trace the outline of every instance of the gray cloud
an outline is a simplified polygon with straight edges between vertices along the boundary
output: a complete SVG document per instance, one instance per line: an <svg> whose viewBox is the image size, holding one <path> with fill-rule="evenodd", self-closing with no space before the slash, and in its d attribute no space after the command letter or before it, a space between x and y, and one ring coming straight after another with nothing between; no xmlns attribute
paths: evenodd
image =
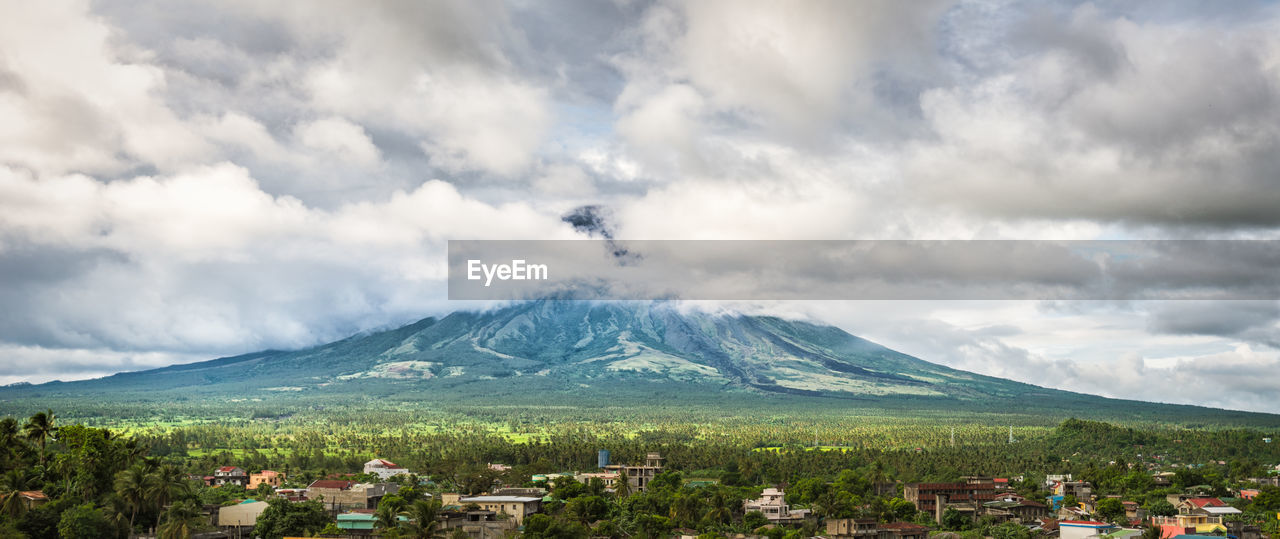
<svg viewBox="0 0 1280 539"><path fill-rule="evenodd" d="M580 238L560 217L586 204L608 207L616 239L951 239L1278 238L1280 193L1277 8L1266 3L1132 2L993 3L961 2L813 2L798 6L751 2L377 3L316 2L301 6L241 2L21 4L0 20L0 278L3 377L20 378L25 358L76 357L75 361L47 363L69 377L264 347L299 346L443 310L443 242L451 238ZM1267 306L1206 308L1159 304L1145 317L1113 319L1133 335L1194 341L1196 356L1220 366L1204 380L1255 382L1277 340ZM968 315L985 323L955 328L979 333L966 349L994 360L954 363L1000 372L1001 361L1016 366L1029 338L1050 333L1038 323L1073 310L1107 321L1131 306L1083 302L1009 321L978 306ZM1138 363L1098 344L1073 366L1038 365L1081 391L1087 383L1066 373L1099 363L1217 392L1154 364L1174 356L1168 347ZM1170 281L1211 274L1225 280L1258 279L1274 262L1261 259L1249 265L1144 268L1131 278ZM1104 343L1113 327L1080 329L1079 339ZM1261 388L1230 405L1266 407ZM928 311L914 328L948 334ZM1114 386L1105 391L1149 395L1142 388ZM919 354L950 362L942 346Z"/></svg>

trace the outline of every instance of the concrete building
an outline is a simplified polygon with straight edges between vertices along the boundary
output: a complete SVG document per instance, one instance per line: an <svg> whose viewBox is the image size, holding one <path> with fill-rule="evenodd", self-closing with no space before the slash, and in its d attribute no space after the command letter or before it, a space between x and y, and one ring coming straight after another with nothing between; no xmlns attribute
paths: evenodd
<svg viewBox="0 0 1280 539"><path fill-rule="evenodd" d="M603 468L606 472L618 473L620 477L626 477L633 492L639 492L644 491L647 485L657 474L662 472L666 460L657 452L647 453L644 466L637 465L633 466L623 465L608 465Z"/></svg>
<svg viewBox="0 0 1280 539"><path fill-rule="evenodd" d="M1187 535L1224 533L1228 530L1224 525L1221 517L1202 514L1182 514L1168 517L1154 516L1150 518L1151 526L1160 528L1162 539L1168 539L1178 535Z"/></svg>
<svg viewBox="0 0 1280 539"><path fill-rule="evenodd" d="M247 486L249 480L248 475L242 468L231 466L224 466L216 469L213 475L212 486L221 486L227 484L236 484L242 486Z"/></svg>
<svg viewBox="0 0 1280 539"><path fill-rule="evenodd" d="M1058 523L1059 527L1060 539L1096 539L1119 529L1117 526L1105 522L1084 520L1063 520Z"/></svg>
<svg viewBox="0 0 1280 539"><path fill-rule="evenodd" d="M957 483L912 483L904 485L904 499L914 504L918 510L934 514L935 520L940 522L942 514L947 508L953 508L966 513L973 519L980 513L982 504L996 499L994 482L959 482Z"/></svg>
<svg viewBox="0 0 1280 539"><path fill-rule="evenodd" d="M456 503L463 506L474 504L482 510L505 514L511 517L518 525L522 525L524 518L539 511L541 507L542 497L526 496L501 496L484 495L460 497Z"/></svg>
<svg viewBox="0 0 1280 539"><path fill-rule="evenodd" d="M811 514L809 509L799 509L793 510L785 501L785 491L775 488L765 488L760 499L744 501L744 512L759 511L773 524L796 524L801 523Z"/></svg>
<svg viewBox="0 0 1280 539"><path fill-rule="evenodd" d="M359 509L341 513L336 516L336 525L339 529L361 535L367 535L359 532L367 530L370 536L375 528L376 518L374 510L366 509ZM404 516L396 516L399 522L408 522L408 518Z"/></svg>
<svg viewBox="0 0 1280 539"><path fill-rule="evenodd" d="M505 539L515 533L518 528L517 520L510 518L499 518L498 514L492 511L478 510L480 511L441 511L441 528L449 536L452 530L462 530L470 539Z"/></svg>
<svg viewBox="0 0 1280 539"><path fill-rule="evenodd" d="M827 536L832 539L876 538L878 534L878 523L876 519L827 519L826 524Z"/></svg>
<svg viewBox="0 0 1280 539"><path fill-rule="evenodd" d="M398 475L411 473L408 470L390 461L383 459L374 459L365 463L363 469L364 473L377 475L380 479L385 480Z"/></svg>
<svg viewBox="0 0 1280 539"><path fill-rule="evenodd" d="M583 473L575 475L575 479L585 484L590 482L591 479L600 479L606 489L613 490L616 488L619 477L619 473L615 472L593 472L589 473Z"/></svg>
<svg viewBox="0 0 1280 539"><path fill-rule="evenodd" d="M247 500L239 504L218 508L217 519L217 526L221 528L232 528L247 532L251 531L256 524L258 518L268 506L268 502Z"/></svg>
<svg viewBox="0 0 1280 539"><path fill-rule="evenodd" d="M263 470L258 473L250 474L247 488L251 490L256 489L261 484L266 484L274 488L279 488L283 483L285 479L284 474L269 470Z"/></svg>

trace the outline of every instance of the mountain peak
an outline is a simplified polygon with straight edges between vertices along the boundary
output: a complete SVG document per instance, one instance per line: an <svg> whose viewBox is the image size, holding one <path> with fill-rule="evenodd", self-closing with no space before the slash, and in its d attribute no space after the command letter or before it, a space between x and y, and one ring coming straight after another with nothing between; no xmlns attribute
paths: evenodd
<svg viewBox="0 0 1280 539"><path fill-rule="evenodd" d="M697 311L664 302L543 301L515 303L486 311L459 311L440 318L429 318L395 329L364 334L304 350L263 352L111 377L114 389L215 391L232 389L248 393L385 391L492 391L497 388L517 393L523 389L590 392L593 388L645 384L664 387L688 387L740 393L783 394L844 398L963 398L1008 397L1050 390L952 369L903 354L826 325L776 317ZM96 387L94 381L71 384L83 389Z"/></svg>

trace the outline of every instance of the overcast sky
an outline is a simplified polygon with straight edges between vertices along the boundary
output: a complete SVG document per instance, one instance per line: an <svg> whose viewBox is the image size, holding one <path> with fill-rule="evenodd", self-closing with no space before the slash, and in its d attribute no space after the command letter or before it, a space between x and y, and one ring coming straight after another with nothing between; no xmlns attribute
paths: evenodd
<svg viewBox="0 0 1280 539"><path fill-rule="evenodd" d="M0 23L0 383L74 379L271 348L296 348L471 306L444 300L446 239L569 239L583 236L560 217L584 204L600 205L619 239L1047 239L1280 238L1280 10L1275 3L886 1L510 2L5 2ZM1280 304L1274 301L1197 302L902 301L768 303L734 307L812 317L932 362L1043 385L1110 396L1280 412Z"/></svg>

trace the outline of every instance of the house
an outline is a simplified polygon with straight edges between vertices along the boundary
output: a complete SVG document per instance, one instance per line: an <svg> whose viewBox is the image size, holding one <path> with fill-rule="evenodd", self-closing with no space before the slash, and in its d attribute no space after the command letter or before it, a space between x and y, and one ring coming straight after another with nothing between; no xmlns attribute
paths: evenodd
<svg viewBox="0 0 1280 539"><path fill-rule="evenodd" d="M298 502L306 500L307 489L287 488L275 490L276 496L292 502Z"/></svg>
<svg viewBox="0 0 1280 539"><path fill-rule="evenodd" d="M241 531L249 532L254 527L259 516L269 507L267 502L251 500L246 500L239 504L218 508L217 518L216 522L218 527L225 528L245 528Z"/></svg>
<svg viewBox="0 0 1280 539"><path fill-rule="evenodd" d="M336 526L340 529L347 531L367 530L371 531L375 529L376 520L375 511L371 509L358 509L341 513L336 516ZM410 521L406 516L397 516L397 520L403 523Z"/></svg>
<svg viewBox="0 0 1280 539"><path fill-rule="evenodd" d="M353 491L353 487L359 483L352 481L324 479L314 481L307 487L306 500L321 500L326 509L333 511L337 511L353 509L365 509L366 501L363 492Z"/></svg>
<svg viewBox="0 0 1280 539"><path fill-rule="evenodd" d="M390 461L383 459L374 459L364 464L363 471L366 474L376 474L380 479L385 480L398 475L411 473L408 470Z"/></svg>
<svg viewBox="0 0 1280 539"><path fill-rule="evenodd" d="M492 471L503 472L509 471L513 468L509 465L497 463L488 463L487 468Z"/></svg>
<svg viewBox="0 0 1280 539"><path fill-rule="evenodd" d="M801 523L811 514L809 509L800 509L792 510L785 500L785 491L775 488L765 488L760 499L744 501L744 512L759 511L773 524L794 524Z"/></svg>
<svg viewBox="0 0 1280 539"><path fill-rule="evenodd" d="M607 472L618 473L619 479L625 476L633 492L643 492L647 485L657 474L661 473L664 467L665 459L657 452L647 453L644 465L607 465L602 468Z"/></svg>
<svg viewBox="0 0 1280 539"><path fill-rule="evenodd" d="M353 481L324 479L315 481L307 488L306 499L321 499L324 506L331 511L345 511L375 508L385 495L398 493L400 485L393 483L358 483Z"/></svg>
<svg viewBox="0 0 1280 539"><path fill-rule="evenodd" d="M1065 481L1071 481L1074 477L1070 474L1063 474L1059 475L1047 475L1043 486L1047 489L1053 489L1057 483Z"/></svg>
<svg viewBox="0 0 1280 539"><path fill-rule="evenodd" d="M1092 499L1092 484L1086 481L1063 481L1056 484L1054 488L1054 494L1064 496L1073 496L1080 501L1088 501Z"/></svg>
<svg viewBox="0 0 1280 539"><path fill-rule="evenodd" d="M542 497L528 496L505 496L484 495L480 496L459 497L458 504L465 506L474 504L482 510L508 514L516 521L517 525L522 525L524 520L528 515L536 513L541 509Z"/></svg>
<svg viewBox="0 0 1280 539"><path fill-rule="evenodd" d="M530 496L543 497L549 492L545 489L536 487L507 487L505 488L494 489L491 493L492 495L507 496ZM431 496L429 493L425 496Z"/></svg>
<svg viewBox="0 0 1280 539"><path fill-rule="evenodd" d="M21 499L23 504L27 510L43 505L49 501L49 497L40 490L36 490L32 491L18 491L17 496ZM0 501L4 500L7 496L0 496Z"/></svg>
<svg viewBox="0 0 1280 539"><path fill-rule="evenodd" d="M922 539L926 538L930 529L913 523L899 522L887 524L878 524L875 519L827 519L826 526L828 539Z"/></svg>
<svg viewBox="0 0 1280 539"><path fill-rule="evenodd" d="M1061 539L1081 539L1098 538L1115 531L1119 529L1116 525L1103 522L1088 520L1063 520L1058 522Z"/></svg>
<svg viewBox="0 0 1280 539"><path fill-rule="evenodd" d="M242 468L231 466L224 466L219 468L214 472L212 486L221 486L227 484L236 484L242 486L247 486L248 482L248 475Z"/></svg>
<svg viewBox="0 0 1280 539"><path fill-rule="evenodd" d="M593 472L578 474L574 476L576 480L584 484L589 483L591 479L600 479L606 489L615 490L620 474L617 472Z"/></svg>
<svg viewBox="0 0 1280 539"><path fill-rule="evenodd" d="M1168 517L1154 516L1149 519L1152 526L1160 528L1162 539L1169 539L1177 535L1192 534L1211 534L1217 532L1225 533L1227 529L1223 524L1223 517L1204 514L1181 514Z"/></svg>
<svg viewBox="0 0 1280 539"><path fill-rule="evenodd" d="M1089 520L1089 513L1083 509L1077 506L1071 507L1062 507L1056 514L1057 518L1062 521L1085 521Z"/></svg>
<svg viewBox="0 0 1280 539"><path fill-rule="evenodd" d="M471 539L504 539L511 536L517 531L518 525L514 519L508 518L499 518L498 514L492 511L477 510L470 511L445 510L440 512L441 528L450 536L449 530L460 530Z"/></svg>
<svg viewBox="0 0 1280 539"><path fill-rule="evenodd" d="M269 470L263 470L258 473L250 474L247 488L251 490L255 489L262 484L266 484L274 489L280 487L283 483L285 478L284 474Z"/></svg>
<svg viewBox="0 0 1280 539"><path fill-rule="evenodd" d="M936 520L940 522L943 511L949 507L969 513L971 518L975 518L981 504L995 500L995 484L991 482L961 482L957 483L911 483L904 486L904 498L915 505L918 510L933 513Z"/></svg>
<svg viewBox="0 0 1280 539"><path fill-rule="evenodd" d="M1182 500L1175 505L1179 512L1185 514L1206 507L1223 507L1228 505L1220 499L1215 497L1190 497Z"/></svg>
<svg viewBox="0 0 1280 539"><path fill-rule="evenodd" d="M983 504L983 514L995 517L1001 520L1010 520L1021 523L1027 523L1048 516L1048 507L1044 504L1019 497L1010 496Z"/></svg>
<svg viewBox="0 0 1280 539"><path fill-rule="evenodd" d="M878 533L877 519L858 519L846 518L844 519L826 519L827 536L832 539L867 538L869 539L877 537Z"/></svg>

